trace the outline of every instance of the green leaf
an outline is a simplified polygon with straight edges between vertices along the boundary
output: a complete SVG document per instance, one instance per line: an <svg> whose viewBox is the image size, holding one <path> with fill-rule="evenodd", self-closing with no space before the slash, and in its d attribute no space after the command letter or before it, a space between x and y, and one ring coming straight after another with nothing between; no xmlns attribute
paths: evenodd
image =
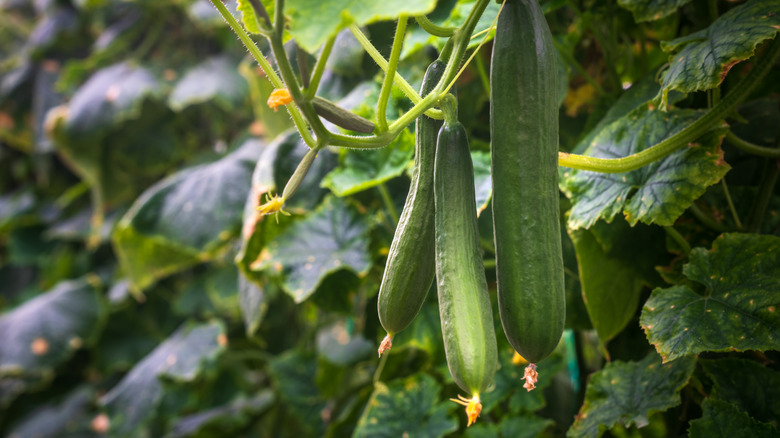
<svg viewBox="0 0 780 438"><path fill-rule="evenodd" d="M240 430L245 427L252 419L269 409L275 401L274 393L268 389L264 389L250 399L240 398L228 404L182 417L174 425L168 438L180 438L196 436L235 436L240 435Z"/></svg>
<svg viewBox="0 0 780 438"><path fill-rule="evenodd" d="M159 94L161 90L161 82L146 68L133 65L127 62L123 62L105 68L98 71L92 76L77 90L68 106L68 115L66 127L68 133L72 136L96 135L113 125L125 120L136 118L140 115L142 102L145 97Z"/></svg>
<svg viewBox="0 0 780 438"><path fill-rule="evenodd" d="M458 429L458 421L448 414L454 405L439 396L441 386L431 377L426 374L417 374L403 380L396 380L386 384L376 381L374 391L357 425L353 437L392 438L403 436L425 438L441 437Z"/></svg>
<svg viewBox="0 0 780 438"><path fill-rule="evenodd" d="M492 181L490 171L490 153L481 151L472 151L471 156L473 164L475 191L475 196L478 215L486 209L492 196Z"/></svg>
<svg viewBox="0 0 780 438"><path fill-rule="evenodd" d="M773 236L734 234L722 234L715 240L711 251L696 247L690 254L688 264L683 267L684 275L695 284L674 286L666 289L655 289L643 308L640 323L650 343L654 345L665 361L706 351L735 351L776 349L780 338L780 292L780 238ZM698 290L702 288L706 289L705 295L694 292L694 287Z"/></svg>
<svg viewBox="0 0 780 438"><path fill-rule="evenodd" d="M51 403L36 408L34 412L26 417L14 427L7 436L13 438L33 437L38 438L54 438L66 436L91 436L89 427L91 418L88 414L93 414L90 409L94 394L90 388L83 387L73 391L61 402L57 404Z"/></svg>
<svg viewBox="0 0 780 438"><path fill-rule="evenodd" d="M212 163L198 166L180 171L154 185L141 195L116 226L113 236L115 250L134 287L138 290L143 290L157 280L178 271L210 259L236 234L241 222L242 209L248 193L252 167L262 145L259 140L248 140L236 151Z"/></svg>
<svg viewBox="0 0 780 438"><path fill-rule="evenodd" d="M207 323L183 326L134 366L132 370L101 399L101 403L105 408L110 420L110 435L118 437L138 436L138 431L153 417L164 392L164 388L159 378L163 377L181 382L190 382L197 378L203 371L206 363L214 361L223 350L226 342L224 325L218 321Z"/></svg>
<svg viewBox="0 0 780 438"><path fill-rule="evenodd" d="M340 321L330 326L320 329L317 334L316 343L319 354L331 363L340 366L347 366L355 363L372 355L375 351L375 345L359 334L350 334L344 321Z"/></svg>
<svg viewBox="0 0 780 438"><path fill-rule="evenodd" d="M175 111L181 111L189 106L213 100L230 109L237 103L244 99L248 91L247 82L237 73L237 64L232 62L226 56L217 56L205 60L190 70L177 82L168 98L168 105Z"/></svg>
<svg viewBox="0 0 780 438"><path fill-rule="evenodd" d="M634 19L637 23L658 20L674 13L681 7L690 2L692 0L618 0L619 5L633 14Z"/></svg>
<svg viewBox="0 0 780 438"><path fill-rule="evenodd" d="M339 198L328 198L318 209L286 229L266 246L251 267L256 270L270 270L280 277L284 289L297 302L302 302L315 292L322 279L330 273L343 269L348 269L361 276L370 268L371 262L368 245L369 240L368 235L369 227L365 216Z"/></svg>
<svg viewBox="0 0 780 438"><path fill-rule="evenodd" d="M363 151L359 150L345 150L343 161L341 165L330 172L322 181L321 186L330 189L336 196L343 197L374 187L400 175L410 166L414 151L414 135L405 129L389 146L378 150Z"/></svg>
<svg viewBox="0 0 780 438"><path fill-rule="evenodd" d="M249 0L237 0L237 9L241 14L241 20L247 32L255 34L260 34L260 21L262 18L258 17L253 8ZM265 8L270 17L273 21L274 7L275 2L271 0L258 0Z"/></svg>
<svg viewBox="0 0 780 438"><path fill-rule="evenodd" d="M642 283L635 274L621 259L613 258L607 255L592 232L588 230L569 231L577 256L583 298L592 324L597 333L600 340L604 344L620 332L632 318L637 309Z"/></svg>
<svg viewBox="0 0 780 438"><path fill-rule="evenodd" d="M710 394L711 398L729 402L760 421L769 422L780 418L780 373L754 361L736 358L723 358L716 360L700 360L699 362L707 376L713 381L714 387Z"/></svg>
<svg viewBox="0 0 780 438"><path fill-rule="evenodd" d="M567 223L571 229L589 228L600 218L610 223L617 214L622 212L629 223L634 226L639 221L650 224L670 225L711 185L719 181L731 167L723 161L720 144L725 133L724 129L717 129L702 136L697 142L679 150L662 159L644 167L627 173L609 174L569 169L563 173L561 188L573 204ZM586 150L585 155L604 158L624 157L644 150L682 129L701 115L699 111L687 110L659 111L643 106L614 122L597 135Z"/></svg>
<svg viewBox="0 0 780 438"><path fill-rule="evenodd" d="M393 346L389 352L390 354L399 353L408 348L416 348L427 352L431 358L435 359L444 357L442 334L438 309L435 299L435 286L429 291L428 298L433 297L433 299L427 299L420 311L411 324L393 338Z"/></svg>
<svg viewBox="0 0 780 438"><path fill-rule="evenodd" d="M289 0L286 5L285 12L291 19L289 31L299 46L308 52L313 53L330 37L335 35L342 29L352 24L362 25L382 20L395 19L403 14L410 16L430 13L434 8L436 2L432 0L401 0L389 2L382 2L354 0L345 1L341 0Z"/></svg>
<svg viewBox="0 0 780 438"><path fill-rule="evenodd" d="M276 356L270 363L269 372L280 399L291 408L293 414L299 421L301 427L313 436L320 436L323 429L322 412L326 406L314 381L317 368L317 363L313 356L293 350Z"/></svg>
<svg viewBox="0 0 780 438"><path fill-rule="evenodd" d="M104 321L106 314L104 305L96 289L85 280L63 281L49 291L35 297L0 317L0 330L3 340L0 344L0 376L40 376L53 372L54 368L68 360L82 346L89 345L95 340Z"/></svg>
<svg viewBox="0 0 780 438"><path fill-rule="evenodd" d="M256 333L268 309L268 304L269 298L265 290L250 280L243 274L243 273L239 273L238 288L241 312L245 326L247 336L251 336Z"/></svg>
<svg viewBox="0 0 780 438"><path fill-rule="evenodd" d="M540 436L544 436L543 432L550 427L555 425L554 421L550 419L527 415L517 416L519 417L508 416L503 419L499 425L499 430L501 438L535 438Z"/></svg>
<svg viewBox="0 0 780 438"><path fill-rule="evenodd" d="M737 437L768 438L777 437L780 432L772 425L767 423L762 423L750 417L733 405L727 402L708 398L702 404L703 416L690 422L689 437L694 438L728 438Z"/></svg>
<svg viewBox="0 0 780 438"><path fill-rule="evenodd" d="M676 90L687 93L715 88L720 84L734 65L752 56L757 45L766 40L775 37L780 27L780 14L776 13L780 8L780 0L752 0L730 10L718 18L706 29L662 44L662 50L672 53L669 67L663 75L662 106L666 106L667 95L670 90Z"/></svg>
<svg viewBox="0 0 780 438"><path fill-rule="evenodd" d="M648 424L648 418L651 413L664 411L680 403L680 391L687 383L695 367L696 359L689 357L663 364L657 354L651 353L639 362L630 362L614 361L608 364L601 370L591 376L587 386L584 404L567 434L570 438L583 437L595 438L600 436L604 430L609 429L618 424L628 426L635 424L638 428Z"/></svg>

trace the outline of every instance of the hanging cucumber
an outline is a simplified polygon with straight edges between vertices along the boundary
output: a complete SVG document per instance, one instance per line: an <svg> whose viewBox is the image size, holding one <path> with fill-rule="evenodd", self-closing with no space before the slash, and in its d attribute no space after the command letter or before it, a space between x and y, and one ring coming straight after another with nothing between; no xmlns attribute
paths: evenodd
<svg viewBox="0 0 780 438"><path fill-rule="evenodd" d="M458 403L465 405L470 425L475 421L481 410L480 395L490 384L498 364L496 342L492 311L482 259L477 222L473 169L466 132L451 109L445 109L445 120L437 139L434 180L435 201L436 273L440 316L446 356L450 372L456 383L470 394L472 398L459 397Z"/></svg>
<svg viewBox="0 0 780 438"><path fill-rule="evenodd" d="M526 388L531 391L535 380L535 363L545 358L556 348L563 330L565 315L564 279L559 218L559 199L557 165L558 139L557 72L556 54L550 31L537 0L507 0L498 19L491 61L491 160L492 164L494 233L500 317L506 336L516 351L532 364L526 372Z"/></svg>
<svg viewBox="0 0 780 438"><path fill-rule="evenodd" d="M393 336L408 326L420 310L435 276L434 257L434 202L433 183L434 161L437 134L442 123L423 115L417 118L415 129L415 164L410 189L391 245L378 297L378 313L380 321L387 333L379 348L379 355L391 347ZM437 59L428 68L424 77L420 95L425 96L435 87L444 72L446 64Z"/></svg>

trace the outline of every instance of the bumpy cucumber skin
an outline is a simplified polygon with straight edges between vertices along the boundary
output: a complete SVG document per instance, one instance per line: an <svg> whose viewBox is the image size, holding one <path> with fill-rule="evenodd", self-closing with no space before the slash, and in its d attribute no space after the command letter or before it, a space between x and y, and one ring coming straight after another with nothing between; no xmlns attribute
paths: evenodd
<svg viewBox="0 0 780 438"><path fill-rule="evenodd" d="M417 119L415 127L415 159L411 185L390 249L378 297L378 313L381 324L391 337L408 326L420 310L435 276L434 257L434 199L433 186L434 158L437 134L443 122L422 115ZM426 95L436 86L447 65L437 59L428 67L421 88L421 95Z"/></svg>
<svg viewBox="0 0 780 438"><path fill-rule="evenodd" d="M450 372L455 381L463 390L475 395L482 393L491 382L498 364L496 340L491 306L482 259L477 224L473 168L465 128L459 123L445 122L439 133L436 152L434 184L435 189L436 271L440 316L446 355Z"/></svg>
<svg viewBox="0 0 780 438"><path fill-rule="evenodd" d="M557 165L558 141L557 71L556 54L550 31L537 0L507 0L498 20L491 63L491 123L494 236L500 317L506 336L517 352L532 363L542 360L555 349L563 332L565 316L565 298L561 238L559 220L559 199Z"/></svg>

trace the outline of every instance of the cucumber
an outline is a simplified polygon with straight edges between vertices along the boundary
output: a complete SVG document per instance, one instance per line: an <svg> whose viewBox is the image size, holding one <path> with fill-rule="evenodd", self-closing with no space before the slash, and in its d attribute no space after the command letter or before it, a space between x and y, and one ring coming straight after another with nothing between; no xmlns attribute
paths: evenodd
<svg viewBox="0 0 780 438"><path fill-rule="evenodd" d="M472 395L472 399L453 400L467 406L470 426L482 408L478 397L491 383L498 364L496 341L492 311L482 259L477 222L473 169L465 127L456 121L450 120L445 111L445 121L438 135L434 176L435 202L436 272L440 317L446 356L450 373L458 386Z"/></svg>
<svg viewBox="0 0 780 438"><path fill-rule="evenodd" d="M408 326L420 310L435 277L434 256L434 202L433 183L434 161L437 133L443 123L423 115L417 118L415 129L415 162L410 189L391 245L378 297L378 313L380 321L387 334L379 349L379 356L391 346L393 336ZM427 69L421 88L421 95L425 96L436 86L446 67L446 63L436 60Z"/></svg>
<svg viewBox="0 0 780 438"><path fill-rule="evenodd" d="M537 0L507 0L498 19L491 61L491 159L493 190L492 200L499 309L504 332L514 349L530 362L535 363L547 357L557 346L564 327L565 313L564 275L559 217L559 196L557 167L558 147L557 62L551 34Z"/></svg>

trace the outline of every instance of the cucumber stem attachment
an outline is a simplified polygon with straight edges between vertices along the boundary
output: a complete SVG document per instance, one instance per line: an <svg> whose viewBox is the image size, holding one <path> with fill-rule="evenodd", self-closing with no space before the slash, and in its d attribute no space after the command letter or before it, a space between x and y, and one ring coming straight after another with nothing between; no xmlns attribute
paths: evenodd
<svg viewBox="0 0 780 438"><path fill-rule="evenodd" d="M456 28L441 26L434 23L424 15L414 17L419 26L428 33L434 36L439 37L448 38L455 34Z"/></svg>

